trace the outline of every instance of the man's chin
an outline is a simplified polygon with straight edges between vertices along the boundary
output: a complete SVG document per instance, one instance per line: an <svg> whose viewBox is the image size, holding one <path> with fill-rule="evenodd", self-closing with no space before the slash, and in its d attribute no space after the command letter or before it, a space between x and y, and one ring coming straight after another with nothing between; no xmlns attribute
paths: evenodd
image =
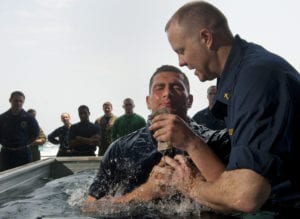
<svg viewBox="0 0 300 219"><path fill-rule="evenodd" d="M203 82L207 81L207 78L206 78L201 75L197 75L198 79L202 82Z"/></svg>
<svg viewBox="0 0 300 219"><path fill-rule="evenodd" d="M169 113L173 114L176 110L170 106L162 106L158 109L160 110L164 109Z"/></svg>
<svg viewBox="0 0 300 219"><path fill-rule="evenodd" d="M211 81L215 79L216 78L209 78L202 75L197 75L198 79L202 82Z"/></svg>

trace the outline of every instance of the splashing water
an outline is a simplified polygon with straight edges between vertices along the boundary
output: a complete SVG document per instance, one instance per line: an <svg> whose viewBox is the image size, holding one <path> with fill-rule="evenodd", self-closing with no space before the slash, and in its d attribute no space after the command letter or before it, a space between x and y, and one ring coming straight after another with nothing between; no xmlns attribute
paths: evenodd
<svg viewBox="0 0 300 219"><path fill-rule="evenodd" d="M165 218L173 218L176 216L196 215L200 216L201 211L206 209L194 202L188 199L175 200L164 200L152 202L145 204L135 204L131 203L127 204L113 204L108 200L103 199L101 205L97 206L97 212L93 215L84 213L80 210L86 198L88 189L96 173L96 170L86 170L76 174L47 182L46 184L41 187L34 189L25 187L19 190L18 191L19 195L10 192L8 196L12 198L0 198L0 218L28 219L55 218L60 218L64 217L71 218L89 218L88 216L99 218L122 218L127 217L131 218L135 217L140 219L141 215L147 218L159 218L163 216Z"/></svg>

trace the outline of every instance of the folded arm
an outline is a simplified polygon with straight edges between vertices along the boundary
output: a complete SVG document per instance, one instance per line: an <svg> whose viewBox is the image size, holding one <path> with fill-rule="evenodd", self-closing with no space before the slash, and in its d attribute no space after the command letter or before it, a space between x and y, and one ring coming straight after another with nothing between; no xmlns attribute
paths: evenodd
<svg viewBox="0 0 300 219"><path fill-rule="evenodd" d="M92 145L90 146L96 145L100 145L100 135L96 134L98 135L93 135L92 137L86 138L88 137L76 136L75 139L72 139L69 144L70 144L70 147L75 147L80 146L84 144L85 145Z"/></svg>

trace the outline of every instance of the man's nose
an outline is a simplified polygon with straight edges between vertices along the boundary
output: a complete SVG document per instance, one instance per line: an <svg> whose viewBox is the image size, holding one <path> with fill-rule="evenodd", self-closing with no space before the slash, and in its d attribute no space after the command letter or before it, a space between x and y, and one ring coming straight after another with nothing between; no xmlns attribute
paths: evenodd
<svg viewBox="0 0 300 219"><path fill-rule="evenodd" d="M182 67L187 65L187 64L182 56L183 55L179 55L178 57L179 61L179 66L181 66Z"/></svg>
<svg viewBox="0 0 300 219"><path fill-rule="evenodd" d="M171 91L170 87L165 87L163 95L163 97L170 97L172 95L172 91Z"/></svg>

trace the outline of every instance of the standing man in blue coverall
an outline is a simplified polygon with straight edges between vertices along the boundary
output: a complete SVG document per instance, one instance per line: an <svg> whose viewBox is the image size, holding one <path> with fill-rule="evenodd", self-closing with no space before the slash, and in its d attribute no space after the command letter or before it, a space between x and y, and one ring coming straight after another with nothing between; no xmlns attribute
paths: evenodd
<svg viewBox="0 0 300 219"><path fill-rule="evenodd" d="M165 120L165 115L160 115L154 118L150 130L155 131L154 136L157 141L169 142L174 146L187 152L201 173L203 177L193 176L184 159L179 155L173 159L166 157L166 162L173 168L168 168L172 175L167 183L188 196L218 211L227 212L257 213L264 218L300 218L300 211L299 207L300 199L299 191L300 181L300 174L298 170L300 166L300 75L286 60L253 43L249 43L238 36L233 36L229 28L226 17L216 8L211 4L201 1L195 1L187 4L178 9L168 22L165 29L171 46L178 56L180 66L186 66L195 70L195 75L202 81L217 79L217 92L214 106L212 110L215 116L224 119L231 138L232 146L228 165L222 169L217 161L211 162L211 157L205 153L205 146L200 138L188 129ZM180 138L177 133L184 133L185 138ZM206 168L208 162L211 168Z"/></svg>
<svg viewBox="0 0 300 219"><path fill-rule="evenodd" d="M4 113L0 115L0 142L2 146L1 151L1 156L2 170L6 170L12 168L31 162L32 162L32 156L30 146L33 141L39 136L39 126L37 121L23 109L23 105L25 100L25 95L20 91L15 91L11 93L9 101L11 105L10 109Z"/></svg>

